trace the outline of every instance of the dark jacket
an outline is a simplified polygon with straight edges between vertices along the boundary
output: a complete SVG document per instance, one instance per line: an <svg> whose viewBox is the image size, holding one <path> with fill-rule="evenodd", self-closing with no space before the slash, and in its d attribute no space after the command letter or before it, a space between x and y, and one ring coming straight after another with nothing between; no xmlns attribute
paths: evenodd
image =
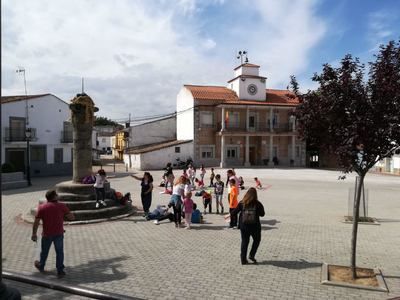
<svg viewBox="0 0 400 300"><path fill-rule="evenodd" d="M242 221L242 214L240 214L239 218L239 222L241 229L242 227L243 226L254 226L256 225L261 226L260 220L260 216L261 217L265 216L265 211L263 206L262 203L257 200L256 207L256 212L258 217L257 220L256 224L243 224ZM242 201L240 201L238 205L231 213L231 215L236 215L244 210L244 206Z"/></svg>

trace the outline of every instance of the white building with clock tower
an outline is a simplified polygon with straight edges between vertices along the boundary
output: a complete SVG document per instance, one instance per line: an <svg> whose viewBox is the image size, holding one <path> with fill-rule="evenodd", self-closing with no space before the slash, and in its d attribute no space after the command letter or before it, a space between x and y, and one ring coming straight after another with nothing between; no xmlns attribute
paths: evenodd
<svg viewBox="0 0 400 300"><path fill-rule="evenodd" d="M305 143L299 139L295 123L294 110L299 103L298 99L288 90L271 89L267 88L267 78L259 74L260 66L246 62L241 64L234 69L234 77L227 82L227 86L184 85L177 96L177 140L191 143L187 149L189 153L182 154L181 159L192 158L196 165L203 164L207 166L219 166L223 167L260 165L271 166L305 166L306 160Z"/></svg>

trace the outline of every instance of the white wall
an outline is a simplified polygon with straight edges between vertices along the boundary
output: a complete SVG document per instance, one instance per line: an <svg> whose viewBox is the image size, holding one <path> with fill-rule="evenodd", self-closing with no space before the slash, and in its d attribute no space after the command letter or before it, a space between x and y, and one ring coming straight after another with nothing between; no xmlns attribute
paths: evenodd
<svg viewBox="0 0 400 300"><path fill-rule="evenodd" d="M177 96L177 118L176 122L177 128L177 140L194 140L194 99L190 91L186 87L182 87Z"/></svg>
<svg viewBox="0 0 400 300"><path fill-rule="evenodd" d="M135 155L131 154L132 167L136 169L143 170L159 170L165 167L165 166L169 161L173 164L176 163L176 158L179 158L185 162L188 157L192 157L193 149L193 142L185 143L153 151ZM129 155L124 153L124 163L129 165ZM180 153L175 153L175 147L180 147Z"/></svg>
<svg viewBox="0 0 400 300"><path fill-rule="evenodd" d="M61 133L63 130L63 121L70 121L70 112L68 104L60 99L52 95L47 95L42 97L28 100L29 122L28 128L36 128L37 141L31 141L31 145L47 145L47 163L49 164L54 163L54 148L63 148L63 162L71 162L71 153L72 143L61 143ZM6 143L4 142L5 132L5 127L10 127L9 120L10 116L26 118L26 101L17 101L3 104L2 103L1 122L3 138L2 145L2 162L5 162L5 148L26 148L26 142L18 142Z"/></svg>
<svg viewBox="0 0 400 300"><path fill-rule="evenodd" d="M98 142L99 140L99 144L98 148L100 151L103 150L104 147L106 151L108 146L110 148L112 147L111 140L111 136L103 136L99 135L97 138Z"/></svg>
<svg viewBox="0 0 400 300"><path fill-rule="evenodd" d="M176 130L177 130L175 117L170 117L172 118L168 118L147 123L130 127L129 142L129 147L133 147L151 144L155 143L159 143L176 139Z"/></svg>
<svg viewBox="0 0 400 300"><path fill-rule="evenodd" d="M235 70L235 72L234 76L236 77L242 75L248 75L259 76L259 68L255 67L240 67L239 69Z"/></svg>

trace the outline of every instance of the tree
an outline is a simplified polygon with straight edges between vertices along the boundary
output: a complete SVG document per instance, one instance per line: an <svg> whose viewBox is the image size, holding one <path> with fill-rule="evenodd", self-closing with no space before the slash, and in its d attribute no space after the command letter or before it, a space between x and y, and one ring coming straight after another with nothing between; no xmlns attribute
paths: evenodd
<svg viewBox="0 0 400 300"><path fill-rule="evenodd" d="M353 219L351 249L351 262L352 276L356 279L356 254L357 238L361 192L367 172L381 159L392 156L399 149L400 139L400 42L391 41L386 45L382 45L374 61L369 63L369 72L365 73L365 66L360 63L358 58L347 55L342 59L339 67L335 68L328 64L323 65L322 74L314 74L312 79L319 84L318 88L303 95L299 95L297 81L292 77L291 86L293 91L300 100L300 104L296 111L300 134L310 145L325 149L336 156L339 164L345 173L355 171L359 177L353 211Z"/></svg>
<svg viewBox="0 0 400 300"><path fill-rule="evenodd" d="M121 127L121 125L116 122L111 120L106 117L97 116L95 117L94 126L105 126L110 125L116 127Z"/></svg>

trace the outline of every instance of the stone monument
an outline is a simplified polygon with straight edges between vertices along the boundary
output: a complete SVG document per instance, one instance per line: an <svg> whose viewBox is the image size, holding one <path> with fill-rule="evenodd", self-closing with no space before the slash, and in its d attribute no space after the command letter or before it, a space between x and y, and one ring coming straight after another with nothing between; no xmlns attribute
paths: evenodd
<svg viewBox="0 0 400 300"><path fill-rule="evenodd" d="M95 208L96 198L93 184L85 184L81 183L84 177L92 174L92 134L93 130L94 114L98 109L94 104L93 100L86 94L82 93L73 98L69 106L71 111L71 118L73 130L73 172L72 181L59 182L55 187L61 202L65 203L75 215L75 221L69 223L88 223L119 218L127 216L133 213L133 208L130 202L121 206L115 199L115 191L111 189L109 184L105 186L106 192L106 200L107 206L102 208ZM31 216L36 214L36 208L31 210ZM40 202L46 201L42 199Z"/></svg>

